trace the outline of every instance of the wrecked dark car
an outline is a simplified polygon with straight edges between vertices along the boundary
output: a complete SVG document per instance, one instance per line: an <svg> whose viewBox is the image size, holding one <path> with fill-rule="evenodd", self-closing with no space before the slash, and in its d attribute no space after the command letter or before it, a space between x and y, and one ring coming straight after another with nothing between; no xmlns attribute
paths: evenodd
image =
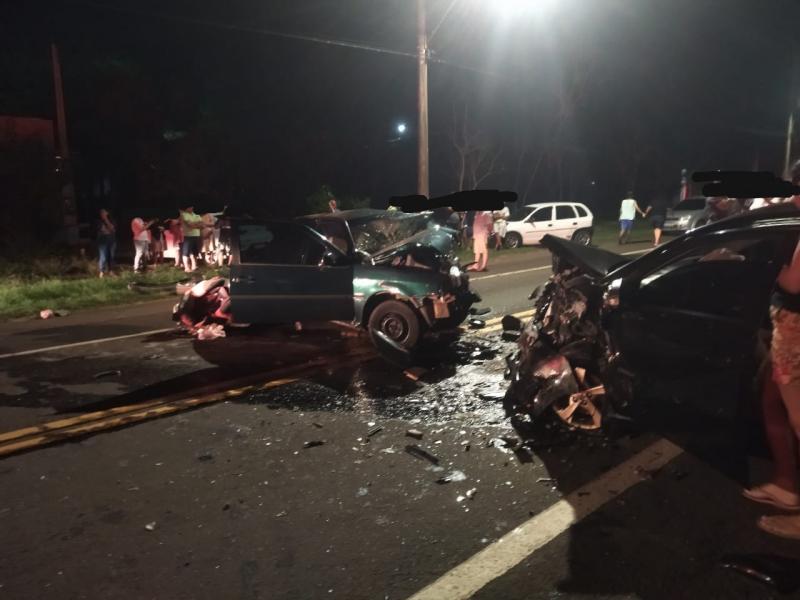
<svg viewBox="0 0 800 600"><path fill-rule="evenodd" d="M364 209L304 217L293 222L275 222L246 219L230 219L232 257L228 310L233 323L274 324L310 321L350 321L405 350L414 348L427 331L453 329L465 320L473 303L481 299L470 290L468 277L459 267L453 253L455 232L441 226L426 215Z"/></svg>
<svg viewBox="0 0 800 600"><path fill-rule="evenodd" d="M508 411L540 419L550 410L571 429L599 429L607 416L624 414L631 405L636 384L644 378L671 378L677 373L721 371L740 374L753 360L760 332L768 321L769 299L780 268L791 258L800 232L800 211L791 204L738 215L692 231L636 259L546 236L542 242L553 254L553 275L531 295L535 315L523 326L519 323L518 351L507 359L511 383L505 399ZM505 329L515 329L511 318Z"/></svg>

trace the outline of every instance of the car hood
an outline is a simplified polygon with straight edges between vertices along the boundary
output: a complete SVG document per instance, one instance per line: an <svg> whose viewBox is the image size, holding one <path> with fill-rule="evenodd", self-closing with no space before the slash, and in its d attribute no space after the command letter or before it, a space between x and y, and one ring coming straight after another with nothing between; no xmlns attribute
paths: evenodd
<svg viewBox="0 0 800 600"><path fill-rule="evenodd" d="M423 230L408 238L406 238L371 255L372 259L377 263L381 263L399 255L406 254L419 247L425 247L433 249L441 256L452 256L455 244L455 231L450 229L436 226Z"/></svg>
<svg viewBox="0 0 800 600"><path fill-rule="evenodd" d="M547 234L542 238L541 244L549 250L556 257L580 269L590 276L602 277L623 265L628 263L632 259L607 250L591 246L587 246Z"/></svg>
<svg viewBox="0 0 800 600"><path fill-rule="evenodd" d="M704 213L706 209L694 210L677 210L669 209L667 212L667 216L670 218L692 217L700 215Z"/></svg>

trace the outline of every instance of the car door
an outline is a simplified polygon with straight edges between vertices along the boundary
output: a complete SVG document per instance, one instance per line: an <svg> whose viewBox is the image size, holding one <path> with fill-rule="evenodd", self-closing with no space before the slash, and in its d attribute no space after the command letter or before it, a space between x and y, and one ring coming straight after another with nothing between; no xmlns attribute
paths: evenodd
<svg viewBox="0 0 800 600"><path fill-rule="evenodd" d="M231 267L231 310L235 321L246 323L284 323L298 321L351 320L354 316L353 291L353 266L349 259L308 228L295 223L244 222L234 225L237 261Z"/></svg>
<svg viewBox="0 0 800 600"><path fill-rule="evenodd" d="M533 210L525 221L522 233L524 244L537 244L545 234L550 233L553 226L553 209L552 205L544 205Z"/></svg>
<svg viewBox="0 0 800 600"><path fill-rule="evenodd" d="M575 204L573 206L578 216L578 228L582 229L592 227L593 223L593 218L589 210L585 205L581 204Z"/></svg>
<svg viewBox="0 0 800 600"><path fill-rule="evenodd" d="M553 225L551 234L566 239L570 239L573 233L578 227L577 215L573 207L568 204L557 204L555 207Z"/></svg>
<svg viewBox="0 0 800 600"><path fill-rule="evenodd" d="M611 325L613 336L620 350L630 363L640 369L666 374L734 368L753 355L758 330L766 319L770 297L779 269L790 256L797 239L797 232L763 230L710 236L694 240L685 249L638 280L624 282L626 290L621 307L612 314Z"/></svg>

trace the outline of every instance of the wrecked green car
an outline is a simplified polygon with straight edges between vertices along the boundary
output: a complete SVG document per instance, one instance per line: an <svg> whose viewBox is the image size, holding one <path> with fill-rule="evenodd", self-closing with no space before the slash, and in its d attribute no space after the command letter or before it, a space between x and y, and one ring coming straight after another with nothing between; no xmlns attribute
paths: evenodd
<svg viewBox="0 0 800 600"><path fill-rule="evenodd" d="M454 254L456 232L437 223L430 214L413 214L367 209L306 216L292 222L278 222L244 219L230 219L230 235L232 258L230 285L230 311L233 321L243 323L289 323L299 321L349 321L368 330L373 337L386 337L393 343L407 350L415 347L427 331L455 328L465 320L473 304L481 299L470 290L468 277L460 268Z"/></svg>

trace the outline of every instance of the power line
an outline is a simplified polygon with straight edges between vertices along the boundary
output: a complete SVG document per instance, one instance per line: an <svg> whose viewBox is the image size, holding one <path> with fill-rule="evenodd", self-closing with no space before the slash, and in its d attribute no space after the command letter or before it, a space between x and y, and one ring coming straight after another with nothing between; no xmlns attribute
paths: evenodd
<svg viewBox="0 0 800 600"><path fill-rule="evenodd" d="M417 59L416 53L377 46L360 42L333 39L316 36L283 32L275 30L217 22L171 14L147 12L125 7L104 5L86 0L73 0L73 3L94 8L100 10L112 11L150 18L156 18L171 21L231 31L236 31L293 40L347 48L403 57ZM495 78L511 80L513 76L505 74L430 56L429 62ZM448 14L458 0L454 0L448 9Z"/></svg>

